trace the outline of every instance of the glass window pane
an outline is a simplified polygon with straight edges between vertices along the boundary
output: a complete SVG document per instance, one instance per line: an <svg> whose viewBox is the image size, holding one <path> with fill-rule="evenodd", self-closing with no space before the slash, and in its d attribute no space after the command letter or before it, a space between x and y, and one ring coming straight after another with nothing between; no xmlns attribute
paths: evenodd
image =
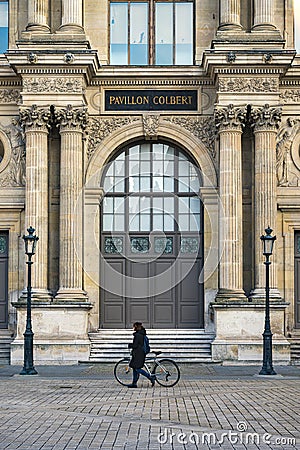
<svg viewBox="0 0 300 450"><path fill-rule="evenodd" d="M150 191L150 177L141 177L140 184L140 190L146 192Z"/></svg>
<svg viewBox="0 0 300 450"><path fill-rule="evenodd" d="M151 200L149 197L143 197L141 198L140 207L140 211L145 212L143 213L148 213L150 212Z"/></svg>
<svg viewBox="0 0 300 450"><path fill-rule="evenodd" d="M174 198L172 197L166 197L168 198L164 198L164 211L169 213L172 214L174 213Z"/></svg>
<svg viewBox="0 0 300 450"><path fill-rule="evenodd" d="M139 175L140 171L139 165L139 161L137 160L135 161L129 161L129 175Z"/></svg>
<svg viewBox="0 0 300 450"><path fill-rule="evenodd" d="M173 192L174 190L174 180L173 178L165 177L164 178L164 191L167 192Z"/></svg>
<svg viewBox="0 0 300 450"><path fill-rule="evenodd" d="M131 3L130 10L130 65L147 65L148 63L148 3Z"/></svg>
<svg viewBox="0 0 300 450"><path fill-rule="evenodd" d="M124 213L125 205L125 199L122 197L116 197L114 200L114 211L119 214Z"/></svg>
<svg viewBox="0 0 300 450"><path fill-rule="evenodd" d="M153 177L153 191L161 191L162 193L163 189L163 177Z"/></svg>
<svg viewBox="0 0 300 450"><path fill-rule="evenodd" d="M200 212L200 199L196 197L192 197L190 200L190 209L192 214L199 214Z"/></svg>
<svg viewBox="0 0 300 450"><path fill-rule="evenodd" d="M0 2L0 53L3 53L7 51L8 47L8 2Z"/></svg>
<svg viewBox="0 0 300 450"><path fill-rule="evenodd" d="M294 0L294 14L295 22L294 26L295 38L295 47L297 51L298 55L300 52L300 0Z"/></svg>
<svg viewBox="0 0 300 450"><path fill-rule="evenodd" d="M189 178L187 177L181 177L178 181L178 191L181 192L189 192Z"/></svg>
<svg viewBox="0 0 300 450"><path fill-rule="evenodd" d="M180 197L178 200L178 207L179 213L184 214L189 214L189 198L187 197Z"/></svg>
<svg viewBox="0 0 300 450"><path fill-rule="evenodd" d="M139 231L139 216L137 215L130 215L129 218L129 231Z"/></svg>
<svg viewBox="0 0 300 450"><path fill-rule="evenodd" d="M163 173L163 166L162 161L153 161L153 174L156 175L160 175L160 177Z"/></svg>
<svg viewBox="0 0 300 450"><path fill-rule="evenodd" d="M190 170L190 162L186 160L186 161L183 160L182 162L180 159L179 163L179 167L178 170L179 176L189 176Z"/></svg>
<svg viewBox="0 0 300 450"><path fill-rule="evenodd" d="M150 231L150 215L148 214L146 215L141 215L140 218L140 231Z"/></svg>
<svg viewBox="0 0 300 450"><path fill-rule="evenodd" d="M124 161L120 160L116 160L114 164L115 168L115 175L118 176L124 176L125 174L125 166Z"/></svg>
<svg viewBox="0 0 300 450"><path fill-rule="evenodd" d="M165 214L164 217L164 231L173 231L174 229L174 218L172 216Z"/></svg>
<svg viewBox="0 0 300 450"><path fill-rule="evenodd" d="M200 214L194 214L196 215L191 215L190 220L190 231L199 231L200 229Z"/></svg>
<svg viewBox="0 0 300 450"><path fill-rule="evenodd" d="M164 165L165 167L164 173L170 176L174 177L174 161L166 161Z"/></svg>
<svg viewBox="0 0 300 450"><path fill-rule="evenodd" d="M129 191L132 192L139 192L140 190L139 177L130 177L129 180Z"/></svg>
<svg viewBox="0 0 300 450"><path fill-rule="evenodd" d="M103 203L103 212L106 213L113 213L114 211L114 199L111 197L105 197Z"/></svg>
<svg viewBox="0 0 300 450"><path fill-rule="evenodd" d="M113 230L113 215L105 214L103 216L103 230L105 231L109 231Z"/></svg>
<svg viewBox="0 0 300 450"><path fill-rule="evenodd" d="M104 190L105 192L109 192L113 190L113 184L114 178L112 177L106 177L104 181Z"/></svg>
<svg viewBox="0 0 300 450"><path fill-rule="evenodd" d="M129 159L131 160L135 159L133 160L139 159L140 146L138 145L134 146L129 149Z"/></svg>
<svg viewBox="0 0 300 450"><path fill-rule="evenodd" d="M155 21L155 65L173 65L173 3L157 3L155 13L156 20Z"/></svg>
<svg viewBox="0 0 300 450"><path fill-rule="evenodd" d="M113 190L116 192L124 192L125 188L124 182L124 178L122 177L115 177L115 181Z"/></svg>
<svg viewBox="0 0 300 450"><path fill-rule="evenodd" d="M117 231L124 231L124 217L123 215L115 214L114 221L114 230Z"/></svg>
<svg viewBox="0 0 300 450"><path fill-rule="evenodd" d="M189 231L189 216L185 214L180 214L178 218L178 223L179 231Z"/></svg>
<svg viewBox="0 0 300 450"><path fill-rule="evenodd" d="M193 5L190 1L189 3L175 3L175 64L180 65L193 65Z"/></svg>
<svg viewBox="0 0 300 450"><path fill-rule="evenodd" d="M152 172L151 171L150 161L142 161L140 165L141 169L141 175L148 175Z"/></svg>
<svg viewBox="0 0 300 450"><path fill-rule="evenodd" d="M163 209L163 198L159 197L154 197L153 200L153 206L154 212L161 212Z"/></svg>
<svg viewBox="0 0 300 450"><path fill-rule="evenodd" d="M153 217L153 230L156 230L163 231L163 214L155 214Z"/></svg>
<svg viewBox="0 0 300 450"><path fill-rule="evenodd" d="M128 2L121 2L119 3L111 3L110 16L110 64L128 64Z"/></svg>
<svg viewBox="0 0 300 450"><path fill-rule="evenodd" d="M139 211L139 197L133 196L132 195L129 199L129 211L131 214L140 212Z"/></svg>
<svg viewBox="0 0 300 450"><path fill-rule="evenodd" d="M151 151L150 148L150 144L142 144L140 147L141 159L146 160L150 160Z"/></svg>

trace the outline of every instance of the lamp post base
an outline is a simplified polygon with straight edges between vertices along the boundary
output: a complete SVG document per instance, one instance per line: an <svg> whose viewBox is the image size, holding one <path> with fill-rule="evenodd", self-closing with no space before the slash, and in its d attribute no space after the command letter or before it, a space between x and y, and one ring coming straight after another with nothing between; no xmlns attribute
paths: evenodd
<svg viewBox="0 0 300 450"><path fill-rule="evenodd" d="M29 368L27 369L24 367L20 373L20 375L36 375L39 373L35 370L34 366L33 368Z"/></svg>

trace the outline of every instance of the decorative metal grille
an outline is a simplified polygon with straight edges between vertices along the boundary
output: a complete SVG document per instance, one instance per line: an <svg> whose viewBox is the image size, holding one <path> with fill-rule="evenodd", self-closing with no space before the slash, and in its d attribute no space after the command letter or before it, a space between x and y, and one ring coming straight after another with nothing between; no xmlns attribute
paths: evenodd
<svg viewBox="0 0 300 450"><path fill-rule="evenodd" d="M184 253L189 253L193 254L198 253L199 249L199 242L197 238L189 237L182 237L181 240L181 252Z"/></svg>
<svg viewBox="0 0 300 450"><path fill-rule="evenodd" d="M162 237L156 237L154 241L154 249L155 253L163 254L161 253L168 254L172 254L173 252L173 238L171 237L166 237L168 238Z"/></svg>
<svg viewBox="0 0 300 450"><path fill-rule="evenodd" d="M149 251L150 246L150 242L148 237L132 237L130 238L131 248L131 252L134 253L148 253Z"/></svg>
<svg viewBox="0 0 300 450"><path fill-rule="evenodd" d="M1 235L0 238L0 254L2 255L6 255L8 253L7 244L7 236Z"/></svg>
<svg viewBox="0 0 300 450"><path fill-rule="evenodd" d="M123 252L123 238L121 237L105 237L104 252L108 254L118 254Z"/></svg>
<svg viewBox="0 0 300 450"><path fill-rule="evenodd" d="M300 236L297 236L297 253L300 253Z"/></svg>

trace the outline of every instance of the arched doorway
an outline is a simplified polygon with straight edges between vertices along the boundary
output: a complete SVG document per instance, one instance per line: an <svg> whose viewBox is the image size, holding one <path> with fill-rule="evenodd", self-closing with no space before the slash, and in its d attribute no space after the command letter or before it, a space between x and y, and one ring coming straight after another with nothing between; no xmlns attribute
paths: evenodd
<svg viewBox="0 0 300 450"><path fill-rule="evenodd" d="M201 183L201 173L195 163L183 149L162 141L151 142L143 141L123 147L107 165L103 174L102 183L105 193L101 209L101 293L100 328L123 328L130 327L133 321L140 320L149 328L203 328L203 284L200 279L203 265L203 206L198 194Z"/></svg>

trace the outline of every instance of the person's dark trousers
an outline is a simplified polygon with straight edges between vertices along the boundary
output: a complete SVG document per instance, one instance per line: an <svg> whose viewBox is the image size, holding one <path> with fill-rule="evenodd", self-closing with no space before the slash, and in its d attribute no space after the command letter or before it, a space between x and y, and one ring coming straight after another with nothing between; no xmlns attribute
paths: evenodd
<svg viewBox="0 0 300 450"><path fill-rule="evenodd" d="M139 378L140 374L144 376L149 379L151 378L149 374L149 373L142 369L133 369L133 384L137 384L137 382Z"/></svg>

